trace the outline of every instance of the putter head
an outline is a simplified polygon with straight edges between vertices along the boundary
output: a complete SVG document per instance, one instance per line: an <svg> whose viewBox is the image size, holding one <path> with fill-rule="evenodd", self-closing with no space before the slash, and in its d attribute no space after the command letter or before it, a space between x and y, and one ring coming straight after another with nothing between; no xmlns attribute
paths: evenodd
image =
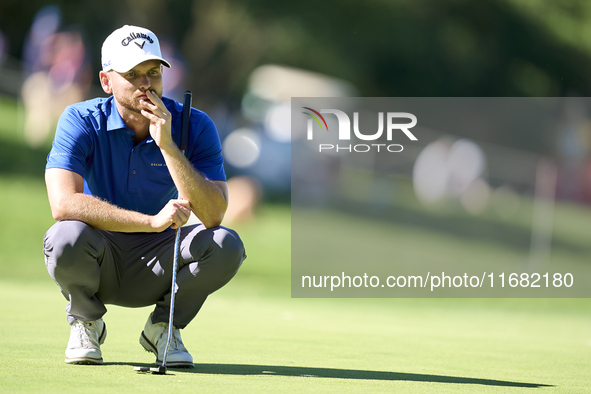
<svg viewBox="0 0 591 394"><path fill-rule="evenodd" d="M141 372L148 372L150 371L150 367L144 367L138 366L134 366L134 371Z"/></svg>
<svg viewBox="0 0 591 394"><path fill-rule="evenodd" d="M166 366L160 365L162 366L148 368L152 374L166 374L167 369Z"/></svg>

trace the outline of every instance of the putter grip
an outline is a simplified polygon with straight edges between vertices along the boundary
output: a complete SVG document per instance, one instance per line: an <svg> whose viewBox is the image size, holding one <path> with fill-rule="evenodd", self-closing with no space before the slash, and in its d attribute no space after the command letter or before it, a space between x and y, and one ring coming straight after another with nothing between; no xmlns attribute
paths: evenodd
<svg viewBox="0 0 591 394"><path fill-rule="evenodd" d="M192 93L188 90L184 92L184 99L182 116L181 121L181 143L180 145L182 153L186 156L188 141L189 134L190 118L192 102Z"/></svg>

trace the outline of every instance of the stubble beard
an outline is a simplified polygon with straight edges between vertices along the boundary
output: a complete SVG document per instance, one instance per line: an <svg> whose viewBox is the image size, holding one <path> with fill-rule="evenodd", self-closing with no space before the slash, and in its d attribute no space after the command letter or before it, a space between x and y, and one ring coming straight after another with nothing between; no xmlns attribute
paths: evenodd
<svg viewBox="0 0 591 394"><path fill-rule="evenodd" d="M139 115L141 115L142 108L140 103L138 99L137 99L132 96L124 96L122 97L115 97L119 103L122 107ZM162 98L161 94L155 93L158 97ZM149 98L144 100L150 102Z"/></svg>
<svg viewBox="0 0 591 394"><path fill-rule="evenodd" d="M128 110L138 114L141 115L141 111L142 109L138 99L137 101L132 98L126 97L120 97L116 99L122 107Z"/></svg>

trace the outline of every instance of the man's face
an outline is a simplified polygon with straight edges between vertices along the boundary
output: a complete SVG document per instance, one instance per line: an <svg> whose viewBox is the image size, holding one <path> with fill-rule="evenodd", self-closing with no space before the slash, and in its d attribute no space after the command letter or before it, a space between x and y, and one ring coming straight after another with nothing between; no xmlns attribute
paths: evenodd
<svg viewBox="0 0 591 394"><path fill-rule="evenodd" d="M141 112L140 100L148 100L146 93L147 89L155 92L158 97L162 98L162 63L158 60L149 60L139 64L130 70L124 73L119 73L112 70L101 76L101 83L106 93L112 93L116 101L124 108L131 111L139 113Z"/></svg>

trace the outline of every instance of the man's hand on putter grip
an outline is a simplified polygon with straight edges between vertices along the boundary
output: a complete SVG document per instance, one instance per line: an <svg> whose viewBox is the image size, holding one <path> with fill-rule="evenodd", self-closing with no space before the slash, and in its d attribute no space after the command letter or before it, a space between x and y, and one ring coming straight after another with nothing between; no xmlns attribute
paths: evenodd
<svg viewBox="0 0 591 394"><path fill-rule="evenodd" d="M171 136L171 115L160 98L153 92L147 89L146 93L149 99L150 100L140 100L143 109L142 109L141 114L145 117L150 120L149 132L155 143L163 150L167 150L176 146Z"/></svg>
<svg viewBox="0 0 591 394"><path fill-rule="evenodd" d="M161 211L156 215L152 217L151 225L157 233L163 231L169 227L176 229L186 223L190 216L190 204L188 200L178 199L174 199L169 201Z"/></svg>

